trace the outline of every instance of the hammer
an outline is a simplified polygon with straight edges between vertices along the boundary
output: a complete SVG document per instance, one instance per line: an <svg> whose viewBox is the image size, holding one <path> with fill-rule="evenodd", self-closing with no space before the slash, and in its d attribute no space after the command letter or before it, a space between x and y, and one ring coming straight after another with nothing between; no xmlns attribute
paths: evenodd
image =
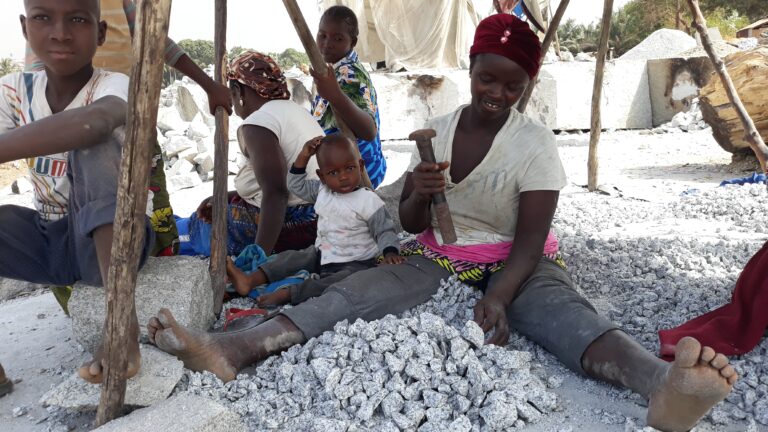
<svg viewBox="0 0 768 432"><path fill-rule="evenodd" d="M432 195L432 200L433 208L437 218L439 231L445 244L455 243L457 239L448 204L444 193L440 192ZM433 163L437 163L435 157L431 140L437 135L435 129L422 129L412 132L409 136L409 140L416 141L416 145L422 162Z"/></svg>

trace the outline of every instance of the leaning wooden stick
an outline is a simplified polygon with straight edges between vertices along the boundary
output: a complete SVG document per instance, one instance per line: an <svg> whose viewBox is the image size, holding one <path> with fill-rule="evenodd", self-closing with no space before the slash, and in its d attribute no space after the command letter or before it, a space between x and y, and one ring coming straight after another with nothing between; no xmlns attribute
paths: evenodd
<svg viewBox="0 0 768 432"><path fill-rule="evenodd" d="M552 42L556 37L559 24L566 10L570 0L561 0L555 14L552 18L542 43L542 47L540 64L542 64L545 56ZM536 84L537 78L536 77L530 81L518 103L517 108L520 113L524 113Z"/></svg>
<svg viewBox="0 0 768 432"><path fill-rule="evenodd" d="M707 29L706 21L699 7L698 0L687 0L694 18L693 24L700 36L703 46L714 66L715 70L719 76L729 100L741 122L745 131L745 139L756 156L764 173L768 174L768 148L756 128L741 100L722 60L713 48Z"/></svg>
<svg viewBox="0 0 768 432"><path fill-rule="evenodd" d="M128 94L128 109L119 178L113 240L111 251L111 263L106 280L107 310L103 345L106 364L100 401L97 412L96 425L102 425L120 415L124 401L126 386L125 372L128 360L127 353L130 326L134 312L134 296L139 258L142 252L145 234L145 217L152 150L151 143L156 142L156 126L163 66L163 58L172 0L139 1L133 49L134 58Z"/></svg>
<svg viewBox="0 0 768 432"><path fill-rule="evenodd" d="M602 125L601 120L601 99L606 58L613 6L613 0L604 0L604 6L602 20L602 26L599 43L593 88L591 115L591 124L590 139L588 157L588 190L591 192L596 190L598 185L598 159L597 150L600 138Z"/></svg>
<svg viewBox="0 0 768 432"><path fill-rule="evenodd" d="M215 315L220 315L226 285L225 280L226 275L227 243L227 210L228 144L228 137L229 131L227 110L218 106L215 112L214 167L214 185L212 205L212 216L211 255L209 267L211 278L214 299L213 306ZM215 54L216 58L214 79L221 84L226 84L225 76L227 12L227 0L215 0Z"/></svg>
<svg viewBox="0 0 768 432"><path fill-rule="evenodd" d="M457 238L449 207L444 193L439 193L432 196L432 202L442 239L444 244L451 244L456 242ZM434 129L423 129L412 132L409 136L409 139L415 141L422 161L430 163L437 163L432 146L431 139L435 137L436 133Z"/></svg>
<svg viewBox="0 0 768 432"><path fill-rule="evenodd" d="M328 71L328 65L321 54L313 36L308 27L296 0L283 0L284 4L304 48L309 58L312 67L318 74L325 75ZM336 123L339 130L342 134L356 141L356 136L336 113L331 106ZM369 176L364 171L362 181L364 186L373 189ZM355 146L356 158L360 159L359 147Z"/></svg>

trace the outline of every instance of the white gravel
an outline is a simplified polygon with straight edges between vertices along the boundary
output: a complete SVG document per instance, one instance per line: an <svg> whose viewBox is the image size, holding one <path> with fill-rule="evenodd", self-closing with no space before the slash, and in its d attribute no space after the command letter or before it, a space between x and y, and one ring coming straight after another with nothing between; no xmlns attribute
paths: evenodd
<svg viewBox="0 0 768 432"><path fill-rule="evenodd" d="M462 332L479 294L450 279L434 298L397 318L390 316L373 323L338 324L336 330L259 364L251 374L241 374L236 381L225 385L209 374L190 373L178 390L207 395L226 403L245 416L252 430L415 430L414 418L422 420L419 430L493 430L500 425L521 426L536 423L525 430L577 430L580 421L603 430L644 430L643 400L636 394L575 376L541 348L514 333L506 351L487 347L479 349L469 342L477 337ZM622 132L606 134L601 159L611 195L585 193L579 186L586 135L559 136L562 157L572 183L562 193L554 227L561 240L561 249L578 289L604 314L653 352L658 352L657 330L675 326L727 302L739 271L767 239L768 215L765 204L768 194L764 185L715 187L719 180L747 175L733 168L706 132L678 135L686 138L666 139L664 148L647 143L665 138ZM742 378L731 395L702 422L696 430L768 430L768 341L764 341L754 352L732 361ZM464 361L453 356L454 340L460 353L480 363L478 369L506 391L504 397L489 388L475 392L481 402L466 411L442 380L470 380L468 371L453 368ZM639 199L621 192L638 187L638 183L655 182L655 197ZM602 405L576 411L580 396L575 401L571 383L577 382L577 392L597 398ZM494 407L506 405L505 412L518 413L517 424L509 417L498 417ZM709 163L708 169L690 171L688 160ZM430 361L426 361L417 350L405 356L414 340ZM662 166L671 182L646 178L658 175ZM532 407L537 409L529 419L522 412ZM526 376L525 385L508 378ZM635 180L626 175L625 169L634 169ZM637 408L627 410L618 408L623 403ZM407 389L419 385L421 395ZM339 389L337 378L349 386ZM500 366L513 361L511 369ZM248 306L242 299L236 306Z"/></svg>

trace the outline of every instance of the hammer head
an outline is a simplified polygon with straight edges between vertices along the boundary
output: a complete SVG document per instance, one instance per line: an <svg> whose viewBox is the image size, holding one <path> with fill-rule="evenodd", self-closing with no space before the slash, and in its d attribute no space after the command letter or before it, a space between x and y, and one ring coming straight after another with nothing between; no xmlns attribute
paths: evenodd
<svg viewBox="0 0 768 432"><path fill-rule="evenodd" d="M427 141L435 137L436 137L436 131L433 129L421 129L413 132L409 135L409 140L418 141Z"/></svg>

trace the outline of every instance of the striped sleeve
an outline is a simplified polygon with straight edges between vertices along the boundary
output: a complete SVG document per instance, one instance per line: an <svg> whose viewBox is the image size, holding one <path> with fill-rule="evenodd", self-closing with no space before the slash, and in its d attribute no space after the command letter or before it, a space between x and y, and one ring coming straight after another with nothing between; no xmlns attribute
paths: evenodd
<svg viewBox="0 0 768 432"><path fill-rule="evenodd" d="M20 112L17 104L19 96L12 79L11 79L13 75L8 75L0 79L0 134L16 128L19 123L19 116Z"/></svg>
<svg viewBox="0 0 768 432"><path fill-rule="evenodd" d="M164 53L164 59L166 64L173 67L183 55L186 54L184 50L170 38L166 38L166 47ZM134 34L136 18L136 6L134 0L123 0L123 7L129 27L132 37Z"/></svg>

